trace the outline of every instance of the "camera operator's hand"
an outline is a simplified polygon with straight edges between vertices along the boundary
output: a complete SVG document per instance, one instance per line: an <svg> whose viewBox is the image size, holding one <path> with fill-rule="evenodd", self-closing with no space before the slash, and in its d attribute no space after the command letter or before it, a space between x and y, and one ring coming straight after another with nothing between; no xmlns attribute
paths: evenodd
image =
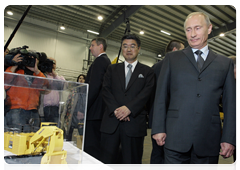
<svg viewBox="0 0 240 170"><path fill-rule="evenodd" d="M12 60L13 62L18 63L22 61L23 59L23 57L19 57L22 55L20 54L18 54L14 56Z"/></svg>
<svg viewBox="0 0 240 170"><path fill-rule="evenodd" d="M35 67L27 67L28 69L32 71L37 75L40 73L40 69L39 71L38 66L39 61L36 57ZM33 55L32 58L34 58Z"/></svg>

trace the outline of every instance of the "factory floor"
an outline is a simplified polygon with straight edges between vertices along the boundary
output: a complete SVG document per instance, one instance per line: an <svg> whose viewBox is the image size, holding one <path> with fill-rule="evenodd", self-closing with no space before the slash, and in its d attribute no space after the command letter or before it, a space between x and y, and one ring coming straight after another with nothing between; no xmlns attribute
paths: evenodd
<svg viewBox="0 0 240 170"><path fill-rule="evenodd" d="M144 150L142 160L142 164L150 164L150 157L152 149L151 134L151 129L148 129L147 132L148 135L145 137L144 144ZM223 159L222 156L219 156L219 164L232 164L233 162L233 157L227 158L228 159Z"/></svg>

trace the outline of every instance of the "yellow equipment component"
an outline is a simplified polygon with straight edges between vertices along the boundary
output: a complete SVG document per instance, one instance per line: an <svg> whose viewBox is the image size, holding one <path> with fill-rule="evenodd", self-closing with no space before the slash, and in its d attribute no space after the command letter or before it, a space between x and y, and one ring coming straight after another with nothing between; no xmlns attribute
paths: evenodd
<svg viewBox="0 0 240 170"><path fill-rule="evenodd" d="M50 124L42 123L40 129L35 133L23 133L5 132L4 137L4 149L9 151L17 155L36 155L43 152L46 152L41 160L41 164L66 164L66 158L67 152L62 150L63 146L63 131L57 127L55 126L45 126Z"/></svg>

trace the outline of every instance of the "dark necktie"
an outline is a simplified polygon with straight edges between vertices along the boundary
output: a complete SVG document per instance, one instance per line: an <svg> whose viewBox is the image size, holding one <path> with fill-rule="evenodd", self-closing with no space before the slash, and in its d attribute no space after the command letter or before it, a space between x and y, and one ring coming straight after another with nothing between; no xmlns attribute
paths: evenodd
<svg viewBox="0 0 240 170"><path fill-rule="evenodd" d="M132 69L131 71L132 65L130 64L129 63L127 67L129 68L128 72L126 76L126 87L124 88L127 88L127 86L131 77L132 73Z"/></svg>
<svg viewBox="0 0 240 170"><path fill-rule="evenodd" d="M204 63L204 60L201 56L201 55L203 52L199 50L195 51L196 55L197 53L198 58L197 59L197 63L199 71L201 71L201 69Z"/></svg>

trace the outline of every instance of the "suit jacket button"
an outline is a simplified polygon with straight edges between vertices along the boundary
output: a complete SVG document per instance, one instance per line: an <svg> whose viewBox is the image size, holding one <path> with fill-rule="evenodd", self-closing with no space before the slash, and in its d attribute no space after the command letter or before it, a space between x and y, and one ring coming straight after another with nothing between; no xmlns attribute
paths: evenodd
<svg viewBox="0 0 240 170"><path fill-rule="evenodd" d="M200 97L202 95L198 94L197 93L197 97Z"/></svg>

